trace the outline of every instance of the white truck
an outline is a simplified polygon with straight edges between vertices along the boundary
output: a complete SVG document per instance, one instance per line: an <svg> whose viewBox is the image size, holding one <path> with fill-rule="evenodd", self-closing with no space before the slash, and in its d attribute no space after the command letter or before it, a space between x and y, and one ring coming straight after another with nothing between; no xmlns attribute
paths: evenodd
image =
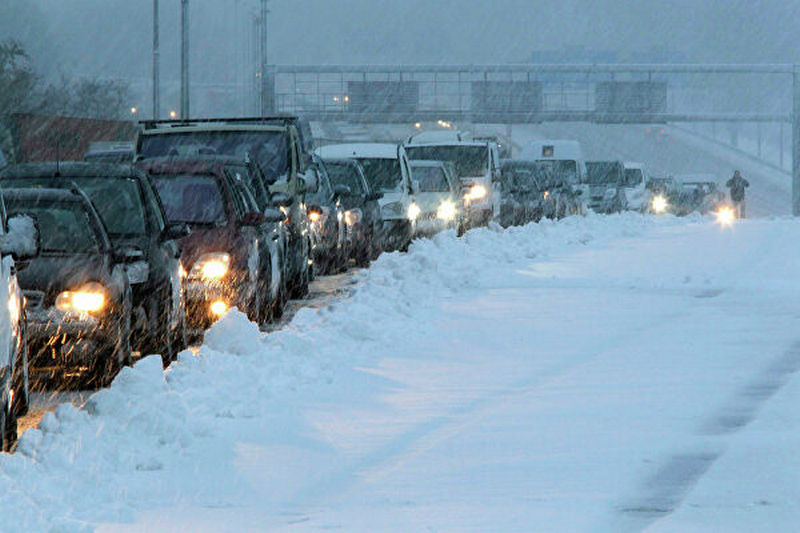
<svg viewBox="0 0 800 533"><path fill-rule="evenodd" d="M586 163L580 143L574 140L565 140L561 139L551 140L534 140L525 145L521 151L520 159L530 161L543 162L550 165L553 175L562 183L565 190L571 194L569 205L558 206L556 216L560 217L574 214L585 214L590 191L587 181L587 174Z"/></svg>
<svg viewBox="0 0 800 533"><path fill-rule="evenodd" d="M413 198L419 187L413 181L405 149L402 145L387 143L353 143L328 145L316 149L316 153L324 159L353 159L359 162L363 168L366 179L373 191L382 193L384 197L379 200L383 222L383 232L381 239L384 251L405 250L412 240L415 229L415 220L419 212Z"/></svg>
<svg viewBox="0 0 800 533"><path fill-rule="evenodd" d="M646 188L646 184L648 180L648 176L646 168L643 163L633 162L624 162L624 166L625 178L623 190L627 201L627 205L629 210L644 212L647 208L650 201L650 196Z"/></svg>
<svg viewBox="0 0 800 533"><path fill-rule="evenodd" d="M465 214L468 227L486 225L500 215L501 185L500 162L497 144L491 141L472 141L468 134L452 132L424 132L411 137L405 147L408 157L413 160L429 160L447 162L454 164L462 188Z"/></svg>

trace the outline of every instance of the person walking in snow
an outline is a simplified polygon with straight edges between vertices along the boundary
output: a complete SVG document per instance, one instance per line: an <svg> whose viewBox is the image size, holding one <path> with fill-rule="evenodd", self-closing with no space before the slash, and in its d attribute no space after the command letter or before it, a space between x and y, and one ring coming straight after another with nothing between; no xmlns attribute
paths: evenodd
<svg viewBox="0 0 800 533"><path fill-rule="evenodd" d="M749 186L749 182L741 176L740 171L736 170L732 178L727 181L726 185L730 190L730 197L738 218L745 218L745 189Z"/></svg>

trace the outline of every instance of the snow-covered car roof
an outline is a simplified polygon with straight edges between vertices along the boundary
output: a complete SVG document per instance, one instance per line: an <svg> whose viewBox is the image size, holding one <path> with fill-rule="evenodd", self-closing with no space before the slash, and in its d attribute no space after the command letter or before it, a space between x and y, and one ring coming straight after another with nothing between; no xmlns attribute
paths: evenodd
<svg viewBox="0 0 800 533"><path fill-rule="evenodd" d="M333 158L366 158L389 159L396 159L398 156L398 145L389 143L352 143L348 144L339 144L329 145L317 148L315 152L318 156L324 159Z"/></svg>
<svg viewBox="0 0 800 533"><path fill-rule="evenodd" d="M458 141L448 140L450 141L432 142L419 142L407 143L405 146L409 148L417 147L430 146L468 146L487 147L489 142L471 141Z"/></svg>
<svg viewBox="0 0 800 533"><path fill-rule="evenodd" d="M409 137L407 144L423 144L427 143L436 144L467 141L471 141L472 137L469 132L465 132L450 130L436 130L432 131L425 131L417 133Z"/></svg>
<svg viewBox="0 0 800 533"><path fill-rule="evenodd" d="M286 127L278 125L266 124L252 125L254 124L211 124L207 125L176 126L167 128L146 129L141 131L140 135L146 136L151 135L165 135L179 133L208 132L231 131L254 131L261 132L265 131L278 132L285 131Z"/></svg>

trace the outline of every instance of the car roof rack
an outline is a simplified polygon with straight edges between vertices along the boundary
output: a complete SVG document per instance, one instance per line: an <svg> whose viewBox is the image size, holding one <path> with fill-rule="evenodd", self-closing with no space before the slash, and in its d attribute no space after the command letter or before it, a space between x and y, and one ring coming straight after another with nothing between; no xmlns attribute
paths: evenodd
<svg viewBox="0 0 800 533"><path fill-rule="evenodd" d="M143 120L138 123L145 129L150 129L193 126L204 124L254 124L277 125L292 125L300 118L298 115L288 114L279 114L274 115L255 117L204 118L192 119L173 119L151 120Z"/></svg>

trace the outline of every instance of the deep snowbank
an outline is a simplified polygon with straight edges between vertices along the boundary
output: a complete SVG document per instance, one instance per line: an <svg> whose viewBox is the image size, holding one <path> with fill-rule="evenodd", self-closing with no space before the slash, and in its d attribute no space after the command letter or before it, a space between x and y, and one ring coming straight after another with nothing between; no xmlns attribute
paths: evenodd
<svg viewBox="0 0 800 533"><path fill-rule="evenodd" d="M293 394L325 394L326 387L336 382L357 389L368 378L356 369L374 360L386 345L402 345L407 337L429 326L419 313L450 294L486 287L501 288L509 270L525 269L535 260L589 244L602 247L605 240L642 235L651 228L708 222L697 219L651 218L628 214L619 216L575 218L506 230L495 228L474 230L459 240L451 232L414 244L408 254L386 254L361 274L350 296L322 310L302 309L286 329L265 336L239 312L231 312L210 330L197 356L186 350L169 370L162 371L159 358L153 355L122 371L109 389L97 392L81 410L65 404L44 418L39 428L25 432L14 455L0 457L0 505L4 526L20 531L84 531L99 522L132 520L142 510L199 500L213 506L215 487L194 487L190 473L200 450L217 449L221 457L229 455L236 438L224 433L235 420L247 424L290 408ZM668 281L686 284L685 278ZM291 424L291 412L284 418Z"/></svg>

